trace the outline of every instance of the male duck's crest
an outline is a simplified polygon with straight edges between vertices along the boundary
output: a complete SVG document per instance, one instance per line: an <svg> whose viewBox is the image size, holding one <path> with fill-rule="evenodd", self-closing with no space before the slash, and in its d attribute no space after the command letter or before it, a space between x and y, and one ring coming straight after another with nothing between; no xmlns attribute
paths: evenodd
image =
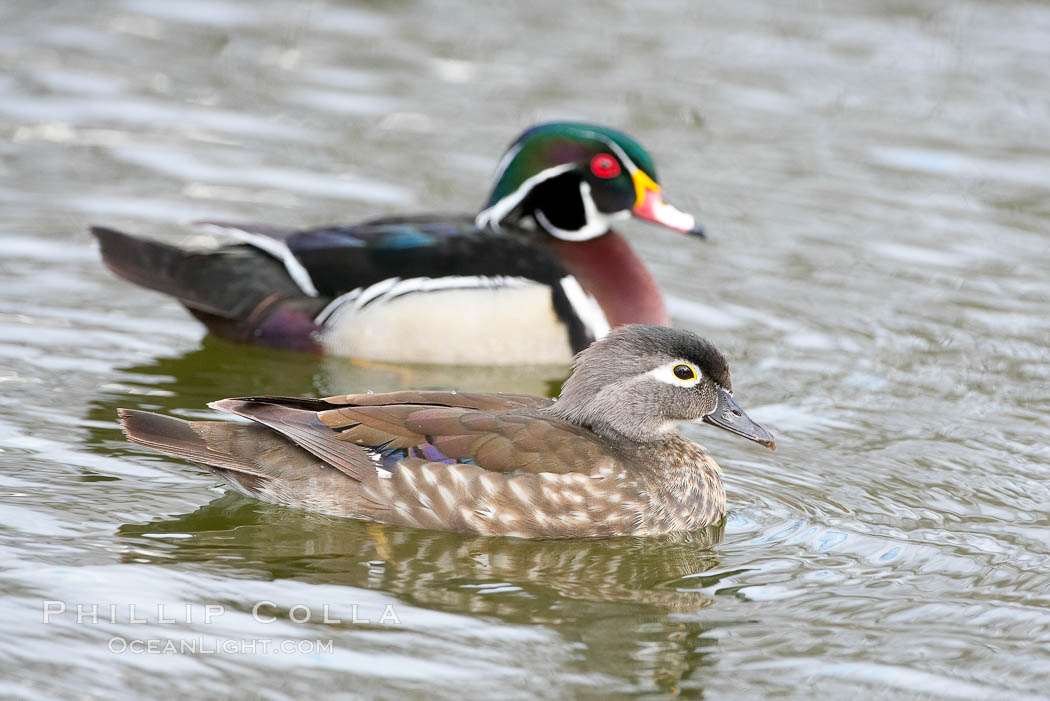
<svg viewBox="0 0 1050 701"><path fill-rule="evenodd" d="M616 220L632 215L685 232L699 233L693 218L664 203L652 159L635 140L611 128L575 123L550 123L527 130L511 147L501 163L489 203L479 215L397 215L353 225L293 231L268 226L205 222L238 242L202 252L94 227L105 263L119 275L135 283L174 296L214 333L232 340L383 361L470 365L567 364L574 354L618 325L633 323L670 325L670 318L656 282L625 239L608 227Z"/></svg>
<svg viewBox="0 0 1050 701"><path fill-rule="evenodd" d="M693 217L664 202L652 159L642 146L627 134L611 128L581 123L556 122L534 126L522 134L510 147L497 168L494 187L488 202L476 219L479 227L500 230L505 222L518 223L530 215L545 232L562 240L583 241L606 234L614 222L633 215L678 231L703 236L703 231Z"/></svg>
<svg viewBox="0 0 1050 701"><path fill-rule="evenodd" d="M348 395L323 399L256 397L220 400L210 406L249 419L252 423L183 420L141 411L119 410L128 439L168 454L208 465L238 492L275 503L395 525L486 534L552 538L585 536L650 535L698 529L720 522L727 509L720 468L701 446L683 437L674 427L681 422L707 422L772 448L773 436L750 420L730 396L728 364L714 346L686 331L640 325L622 326L581 354L557 402L534 396L420 391Z"/></svg>

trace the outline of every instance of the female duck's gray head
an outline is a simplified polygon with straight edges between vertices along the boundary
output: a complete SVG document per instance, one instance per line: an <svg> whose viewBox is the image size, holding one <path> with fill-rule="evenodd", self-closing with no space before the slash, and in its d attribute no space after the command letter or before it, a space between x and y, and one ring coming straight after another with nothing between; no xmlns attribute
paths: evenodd
<svg viewBox="0 0 1050 701"><path fill-rule="evenodd" d="M704 235L693 217L664 202L653 163L646 151L631 137L614 129L581 123L557 122L536 126L523 133L511 146L499 164L494 187L486 207L477 215L478 227L498 230L505 224L512 224L531 216L539 227L556 238L572 241L588 240L605 234L613 222L635 216L684 233Z"/></svg>
<svg viewBox="0 0 1050 701"><path fill-rule="evenodd" d="M683 422L706 422L775 449L773 435L749 418L733 399L729 368L726 359L712 344L688 331L648 325L626 325L615 329L576 356L573 373L565 383L559 398L549 411L560 418L588 428L605 437L643 442L659 440Z"/></svg>

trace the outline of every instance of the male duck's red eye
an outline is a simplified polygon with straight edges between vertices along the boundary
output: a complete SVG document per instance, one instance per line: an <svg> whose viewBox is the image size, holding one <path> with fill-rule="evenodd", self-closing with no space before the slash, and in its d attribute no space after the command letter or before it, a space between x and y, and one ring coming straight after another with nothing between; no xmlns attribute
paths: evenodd
<svg viewBox="0 0 1050 701"><path fill-rule="evenodd" d="M620 175L621 171L620 165L614 157L608 154L598 154L592 158L590 166L593 174L599 178L608 179Z"/></svg>

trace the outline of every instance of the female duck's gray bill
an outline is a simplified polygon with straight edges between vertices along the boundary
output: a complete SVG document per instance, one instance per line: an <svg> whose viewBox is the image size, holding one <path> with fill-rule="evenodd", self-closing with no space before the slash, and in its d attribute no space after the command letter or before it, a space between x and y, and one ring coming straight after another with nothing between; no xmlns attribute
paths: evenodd
<svg viewBox="0 0 1050 701"><path fill-rule="evenodd" d="M771 433L750 419L726 390L722 389L718 393L717 407L713 413L703 417L703 421L766 446L772 450L776 447L774 438Z"/></svg>

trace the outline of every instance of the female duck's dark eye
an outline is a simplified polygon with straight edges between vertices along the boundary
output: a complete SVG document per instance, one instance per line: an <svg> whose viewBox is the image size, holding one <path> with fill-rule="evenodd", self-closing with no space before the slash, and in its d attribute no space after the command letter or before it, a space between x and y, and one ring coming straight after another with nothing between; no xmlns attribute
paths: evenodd
<svg viewBox="0 0 1050 701"><path fill-rule="evenodd" d="M596 155L592 158L590 166L593 174L599 178L608 179L618 176L621 172L621 168L619 162L612 156L604 153Z"/></svg>
<svg viewBox="0 0 1050 701"><path fill-rule="evenodd" d="M690 366L683 364L678 364L673 369L674 375L679 379L685 381L695 379L696 376L694 371Z"/></svg>

